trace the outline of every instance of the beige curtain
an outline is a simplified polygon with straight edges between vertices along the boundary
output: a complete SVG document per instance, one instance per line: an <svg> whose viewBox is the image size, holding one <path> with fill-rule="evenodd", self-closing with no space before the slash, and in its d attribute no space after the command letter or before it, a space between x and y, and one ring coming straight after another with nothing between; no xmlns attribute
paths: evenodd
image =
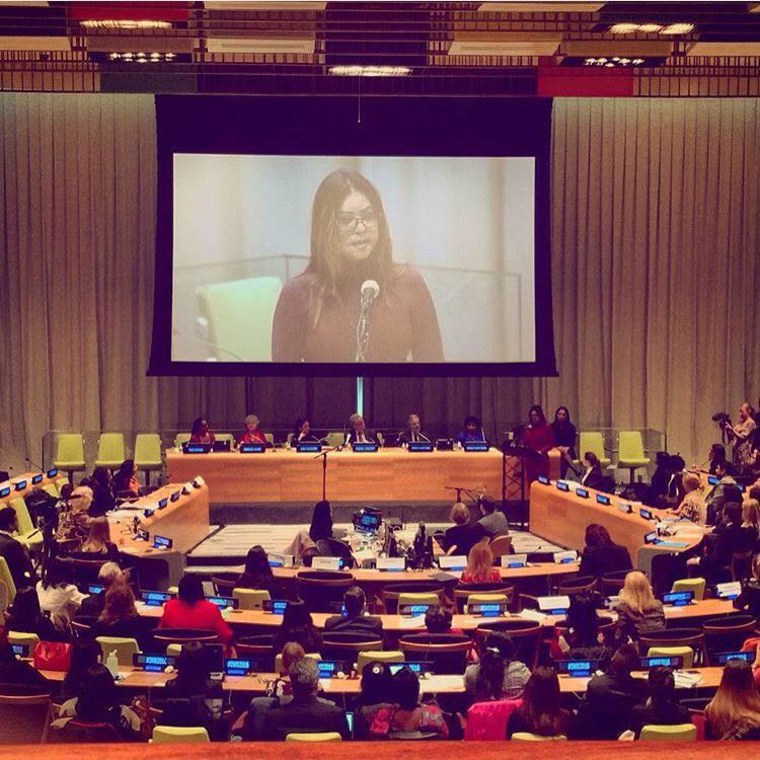
<svg viewBox="0 0 760 760"><path fill-rule="evenodd" d="M709 415L760 395L757 290L760 140L760 116L756 99L562 99L554 103L552 227L555 335L559 379L457 378L380 379L366 383L366 414L376 427L400 427L411 409L421 411L429 429L458 430L466 413L482 414L488 434L499 436L538 400L550 411L565 402L582 426L652 427L668 432L670 448L699 459L716 435ZM156 196L155 116L152 96L116 95L1 94L0 99L0 341L0 466L24 467L24 457L39 462L42 435L49 430L153 430L186 426L200 412L224 426L255 410L271 426L284 427L306 410L320 426L339 426L352 410L354 382L348 379L258 378L146 378L151 335Z"/></svg>

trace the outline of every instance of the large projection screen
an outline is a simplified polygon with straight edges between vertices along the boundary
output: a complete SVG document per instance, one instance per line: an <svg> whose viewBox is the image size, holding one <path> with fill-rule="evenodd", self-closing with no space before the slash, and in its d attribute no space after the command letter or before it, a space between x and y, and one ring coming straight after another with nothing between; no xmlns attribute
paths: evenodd
<svg viewBox="0 0 760 760"><path fill-rule="evenodd" d="M155 374L458 375L556 375L552 340L547 201L550 101L432 101L428 99L372 102L358 123L354 105L344 99L271 99L158 97L157 104L159 143L159 194L154 337L150 371Z"/></svg>

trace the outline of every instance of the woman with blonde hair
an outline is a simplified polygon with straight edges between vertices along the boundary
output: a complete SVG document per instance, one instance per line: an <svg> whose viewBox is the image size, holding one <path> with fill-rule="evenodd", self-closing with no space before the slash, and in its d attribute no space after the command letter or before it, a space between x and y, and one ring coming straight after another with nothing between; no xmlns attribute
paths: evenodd
<svg viewBox="0 0 760 760"><path fill-rule="evenodd" d="M755 543L760 535L760 503L757 499L751 498L744 498L742 505L742 528L749 529L754 533Z"/></svg>
<svg viewBox="0 0 760 760"><path fill-rule="evenodd" d="M725 666L719 687L714 697L705 709L706 727L707 738L715 739L760 739L760 696L753 678L752 666L747 662L738 660L731 660Z"/></svg>
<svg viewBox="0 0 760 760"><path fill-rule="evenodd" d="M73 555L75 558L94 559L105 559L112 562L118 562L118 549L110 540L110 528L109 523L106 517L99 517L90 521L89 531L88 535L81 548L77 553Z"/></svg>
<svg viewBox="0 0 760 760"><path fill-rule="evenodd" d="M654 597L650 582L642 571L634 570L626 575L624 585L620 592L617 610L618 616L616 638L623 642L628 639L636 642L641 635L665 629L666 624L665 617L662 603Z"/></svg>
<svg viewBox="0 0 760 760"><path fill-rule="evenodd" d="M683 478L683 486L686 493L684 498L678 508L672 511L673 514L681 519L688 520L699 525L704 527L706 524L707 512L707 508L699 476L691 472L687 472Z"/></svg>
<svg viewBox="0 0 760 760"><path fill-rule="evenodd" d="M477 541L484 537L484 531L479 524L470 522L470 510L464 503L458 502L453 505L450 514L450 520L454 525L446 529L441 542L442 547L447 554L469 555L470 550Z"/></svg>
<svg viewBox="0 0 760 760"><path fill-rule="evenodd" d="M468 564L460 579L461 584L475 584L494 583L499 582L501 577L498 568L493 567L493 555L488 542L485 538L474 545L470 551L468 557Z"/></svg>

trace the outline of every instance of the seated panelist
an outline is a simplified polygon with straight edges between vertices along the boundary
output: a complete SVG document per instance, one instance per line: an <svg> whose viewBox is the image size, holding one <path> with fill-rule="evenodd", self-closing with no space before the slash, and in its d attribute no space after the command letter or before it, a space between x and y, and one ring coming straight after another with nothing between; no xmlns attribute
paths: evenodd
<svg viewBox="0 0 760 760"><path fill-rule="evenodd" d="M310 422L307 418L299 417L295 422L292 437L290 443L291 447L295 447L297 443L318 443L322 441L311 431Z"/></svg>
<svg viewBox="0 0 760 760"><path fill-rule="evenodd" d="M467 416L464 421L464 430L457 434L456 441L462 444L466 442L484 442L487 440L482 426L481 420L475 416Z"/></svg>
<svg viewBox="0 0 760 760"><path fill-rule="evenodd" d="M241 438L239 442L242 443L259 443L269 445L264 433L259 429L260 421L256 414L248 414L245 418L246 431Z"/></svg>
<svg viewBox="0 0 760 760"><path fill-rule="evenodd" d="M421 423L419 415L413 413L409 415L407 422L407 429L399 433L398 438L398 444L403 445L411 442L424 441L430 442L431 439L421 431Z"/></svg>
<svg viewBox="0 0 760 760"><path fill-rule="evenodd" d="M199 417L192 423L190 442L195 443L209 443L213 444L215 441L215 435L210 430L208 420L204 417Z"/></svg>
<svg viewBox="0 0 760 760"><path fill-rule="evenodd" d="M346 444L361 443L365 442L374 443L378 443L377 437L375 432L367 428L363 416L357 413L353 413L349 419L350 429L346 438Z"/></svg>

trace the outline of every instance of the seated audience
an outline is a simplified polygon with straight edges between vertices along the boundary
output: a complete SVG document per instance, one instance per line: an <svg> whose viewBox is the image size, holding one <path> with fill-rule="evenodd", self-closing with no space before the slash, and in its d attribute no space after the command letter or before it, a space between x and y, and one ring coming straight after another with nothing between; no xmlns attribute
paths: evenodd
<svg viewBox="0 0 760 760"><path fill-rule="evenodd" d="M368 717L368 737L373 738L391 737L399 739L434 738L448 738L448 728L442 710L435 704L420 703L420 686L418 676L407 667L403 667L390 679L389 704L377 705Z"/></svg>
<svg viewBox="0 0 760 760"><path fill-rule="evenodd" d="M89 509L93 502L93 490L88 486L80 484L71 493L69 497L65 502L65 508L59 515L59 522L56 534L56 540L62 551L71 552L79 549L89 533L89 526L90 520Z"/></svg>
<svg viewBox="0 0 760 760"><path fill-rule="evenodd" d="M21 589L35 585L36 575L27 551L23 545L12 535L18 531L18 520L15 510L11 507L0 508L0 556L6 560L8 568L17 589Z"/></svg>
<svg viewBox="0 0 760 760"><path fill-rule="evenodd" d="M235 583L235 589L268 590L272 599L287 599L291 598L293 591L289 582L285 579L277 578L272 571L267 553L259 544L249 549L245 562L244 570Z"/></svg>
<svg viewBox="0 0 760 760"><path fill-rule="evenodd" d="M320 651L322 644L322 635L313 622L311 614L303 601L289 601L286 607L282 623L276 634L273 646L275 651L281 651L288 642L298 643L306 653L316 653Z"/></svg>
<svg viewBox="0 0 760 760"><path fill-rule="evenodd" d="M703 495L699 476L694 473L688 472L683 477L682 481L685 492L685 496L680 504L672 513L681 519L687 520L704 527L707 519L707 506Z"/></svg>
<svg viewBox="0 0 760 760"><path fill-rule="evenodd" d="M450 515L450 520L455 524L446 530L442 542L442 548L447 554L468 555L472 547L486 535L480 523L470 524L470 513L468 507L459 501L453 505Z"/></svg>
<svg viewBox="0 0 760 760"><path fill-rule="evenodd" d="M253 414L249 414L245 418L246 431L243 435L240 440L241 443L260 443L269 447L270 445L263 431L259 429L260 421L257 415Z"/></svg>
<svg viewBox="0 0 760 760"><path fill-rule="evenodd" d="M48 613L56 626L62 630L67 630L70 623L77 613L82 601L85 597L73 583L73 567L70 561L51 558L45 565L41 581L37 582L37 593L41 610Z"/></svg>
<svg viewBox="0 0 760 760"><path fill-rule="evenodd" d="M201 726L206 728L212 741L226 741L229 737L229 728L223 714L225 698L221 682L211 680L209 650L200 642L193 641L183 644L177 663L177 676L167 682L160 698L160 706L163 712L156 720L158 725L184 727Z"/></svg>
<svg viewBox="0 0 760 760"><path fill-rule="evenodd" d="M439 634L464 635L462 630L452 628L452 623L453 617L451 611L439 605L432 605L427 608L425 615L425 625L427 633L435 635Z"/></svg>
<svg viewBox="0 0 760 760"><path fill-rule="evenodd" d="M704 553L699 562L700 571L704 576L709 584L714 584L724 581L731 580L729 567L734 553L743 553L753 549L756 539L753 529L742 525L742 505L737 502L727 502L724 507L722 520L711 535L706 536L701 545Z"/></svg>
<svg viewBox="0 0 760 760"><path fill-rule="evenodd" d="M626 547L614 543L607 529L601 525L593 523L587 526L585 536L585 546L581 555L581 563L579 572L583 576L594 576L599 578L606 574L632 569L631 559Z"/></svg>
<svg viewBox="0 0 760 760"><path fill-rule="evenodd" d="M344 593L344 604L347 614L332 616L326 620L324 628L325 632L347 632L373 634L382 638L383 621L380 617L365 614L366 598L364 591L358 586L352 586Z"/></svg>
<svg viewBox="0 0 760 760"><path fill-rule="evenodd" d="M473 546L469 553L467 566L460 578L460 584L487 584L498 583L501 579L499 569L493 566L493 554L487 541L483 540Z"/></svg>
<svg viewBox="0 0 760 760"><path fill-rule="evenodd" d="M264 726L264 738L271 740L284 740L289 733L312 733L337 732L345 740L350 738L346 716L342 709L332 703L316 698L319 685L319 672L317 664L313 659L306 657L294 664L289 673L293 692L293 699L285 704L273 707L267 713Z"/></svg>
<svg viewBox="0 0 760 760"><path fill-rule="evenodd" d="M634 570L626 575L624 585L619 594L619 601L616 609L618 616L616 639L623 642L630 640L637 642L641 634L662 630L667 626L662 603L654 597L650 583L644 573Z"/></svg>
<svg viewBox="0 0 760 760"><path fill-rule="evenodd" d="M581 476L581 484L586 487L598 490L603 486L604 476L601 463L597 456L592 452L588 451L583 454L583 473Z"/></svg>
<svg viewBox="0 0 760 760"><path fill-rule="evenodd" d="M719 687L714 697L705 709L706 727L707 738L724 740L733 739L760 740L760 696L753 677L752 668L749 663L738 660L731 660L725 665Z"/></svg>
<svg viewBox="0 0 760 760"><path fill-rule="evenodd" d="M753 577L742 583L742 590L740 594L733 602L734 608L738 610L747 610L756 620L760 620L760 554L757 554L754 558L752 565L753 569Z"/></svg>
<svg viewBox="0 0 760 760"><path fill-rule="evenodd" d="M159 624L159 628L183 628L213 630L224 645L229 648L233 638L233 632L224 620L218 607L205 599L201 580L197 575L185 574L180 581L178 588L178 597L165 603L161 620Z"/></svg>
<svg viewBox="0 0 760 760"><path fill-rule="evenodd" d="M716 525L720 523L725 504L732 502L741 502L742 494L734 478L728 472L726 462L716 461L715 466L715 477L720 478L707 495L705 499L707 511L706 525Z"/></svg>
<svg viewBox="0 0 760 760"><path fill-rule="evenodd" d="M496 503L490 499L485 497L480 500L481 517L477 524L481 527L485 535L492 540L495 536L508 535L509 531L508 522L504 513L501 509L497 509Z"/></svg>
<svg viewBox="0 0 760 760"><path fill-rule="evenodd" d="M122 571L118 564L114 562L107 562L100 567L98 574L98 584L103 586L103 590L96 594L91 594L83 599L77 613L77 618L95 618L100 615L105 605L105 597L108 589L114 581L122 576Z"/></svg>
<svg viewBox="0 0 760 760"><path fill-rule="evenodd" d="M104 636L130 638L136 639L141 650L145 651L151 643L151 628L148 621L142 619L136 609L134 593L123 575L119 580L115 581L106 592L104 608L98 618L94 628L95 636Z"/></svg>
<svg viewBox="0 0 760 760"><path fill-rule="evenodd" d="M742 528L747 530L747 541L752 544L751 549L756 552L758 549L758 540L760 537L760 501L752 498L745 498L742 503Z"/></svg>
<svg viewBox="0 0 760 760"><path fill-rule="evenodd" d="M49 617L41 611L36 588L27 587L17 591L12 604L6 612L6 619L5 630L9 631L35 634L43 641L63 641L67 640L67 634L56 627Z"/></svg>
<svg viewBox="0 0 760 760"><path fill-rule="evenodd" d="M301 561L307 556L312 556L317 553L316 545L317 541L326 539L334 538L333 529L332 512L329 501L320 501L315 504L309 531L299 531L289 546L285 549L285 553L294 555L297 561Z"/></svg>
<svg viewBox="0 0 760 760"><path fill-rule="evenodd" d="M290 447L295 447L299 443L321 443L321 440L311 430L310 422L307 418L299 417L295 422L292 436L290 442Z"/></svg>
<svg viewBox="0 0 760 760"><path fill-rule="evenodd" d="M570 605L567 614L565 633L557 633L556 645L552 644L552 655L559 660L593 660L599 662L601 668L605 670L613 653L606 644L603 635L599 630L599 618L597 612L597 602L595 595L584 593L571 596Z"/></svg>
<svg viewBox="0 0 760 760"><path fill-rule="evenodd" d="M589 682L585 696L578 710L577 718L571 730L572 738L615 740L630 725L633 708L646 700L646 682L632 677L631 672L640 668L638 652L633 645L624 644L616 651L611 660L609 668L605 674L593 676Z"/></svg>
<svg viewBox="0 0 760 760"><path fill-rule="evenodd" d="M571 721L571 713L561 707L561 696L558 677L551 668L541 666L535 670L526 683L522 704L511 713L507 726L507 738L511 738L516 733L525 732L545 737L555 737L567 734Z"/></svg>
<svg viewBox="0 0 760 760"><path fill-rule="evenodd" d="M92 475L90 479L92 485L93 497L93 502L90 509L93 516L103 515L116 505L113 487L113 476L110 469L106 467L96 467L93 471Z"/></svg>
<svg viewBox="0 0 760 760"><path fill-rule="evenodd" d="M191 427L191 433L190 442L195 443L202 443L213 444L215 441L215 437L214 433L210 432L208 420L202 416L194 420Z"/></svg>
<svg viewBox="0 0 760 760"><path fill-rule="evenodd" d="M50 739L55 742L88 741L88 733L81 723L92 724L105 724L113 729L111 741L140 741L140 719L134 711L119 702L118 688L109 670L103 664L96 664L88 669L83 680L81 691L73 698L63 703L58 718L51 723L52 735Z"/></svg>
<svg viewBox="0 0 760 760"><path fill-rule="evenodd" d="M633 707L629 728L635 733L635 738L639 738L642 727L646 725L672 725L687 724L691 722L691 717L688 709L680 704L676 697L675 682L672 670L666 667L658 666L649 670L648 679L649 697L646 703Z"/></svg>
<svg viewBox="0 0 760 760"><path fill-rule="evenodd" d="M86 688L86 675L90 668L101 663L102 657L102 651L99 643L92 639L79 638L72 641L71 656L69 669L63 681L60 694L62 702L77 697Z"/></svg>
<svg viewBox="0 0 760 760"><path fill-rule="evenodd" d="M137 478L137 468L133 459L128 459L123 462L113 478L113 487L116 498L124 499L133 499L140 497L140 484Z"/></svg>
<svg viewBox="0 0 760 760"><path fill-rule="evenodd" d="M395 709L392 676L388 664L381 662L369 662L364 666L361 676L361 691L355 705L355 738L360 739L370 739L370 726L376 712L381 710L388 711Z"/></svg>
<svg viewBox="0 0 760 760"><path fill-rule="evenodd" d="M53 685L30 664L18 658L4 636L0 641L0 684L29 687L39 687L41 691L52 691Z"/></svg>
<svg viewBox="0 0 760 760"><path fill-rule="evenodd" d="M67 556L77 559L105 559L113 563L118 563L119 557L119 552L115 544L110 541L110 527L107 518L103 516L91 520L89 524L89 531L87 537L77 552L69 552Z"/></svg>
<svg viewBox="0 0 760 760"><path fill-rule="evenodd" d="M716 475L717 464L722 463L730 475L733 474L732 470L733 468L727 462L727 456L725 446L718 443L713 443L708 454L708 471L710 475Z"/></svg>
<svg viewBox="0 0 760 760"><path fill-rule="evenodd" d="M467 667L464 676L464 683L467 694L476 702L493 700L514 699L522 696L526 684L530 676L530 671L525 664L514 658L514 648L509 634L505 631L492 631L487 637L480 653L480 661Z"/></svg>

